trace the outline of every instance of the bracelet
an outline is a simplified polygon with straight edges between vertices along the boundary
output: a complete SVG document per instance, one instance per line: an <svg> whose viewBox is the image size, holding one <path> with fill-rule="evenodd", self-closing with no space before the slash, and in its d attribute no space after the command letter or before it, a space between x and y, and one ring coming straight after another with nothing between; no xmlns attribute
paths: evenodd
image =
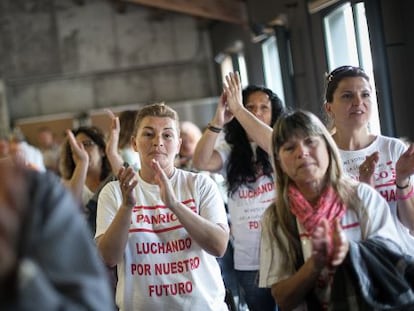
<svg viewBox="0 0 414 311"><path fill-rule="evenodd" d="M207 129L215 133L219 133L224 129L222 128L221 128L211 125L211 123L209 123L208 122Z"/></svg>
<svg viewBox="0 0 414 311"><path fill-rule="evenodd" d="M411 185L411 189L408 194L400 196L398 194L397 199L400 200L405 200L409 199L414 196L414 187L412 186Z"/></svg>
<svg viewBox="0 0 414 311"><path fill-rule="evenodd" d="M407 184L403 186L398 185L397 181L396 184L397 189L398 189L402 190L407 188L411 185L411 181L409 177L409 180Z"/></svg>

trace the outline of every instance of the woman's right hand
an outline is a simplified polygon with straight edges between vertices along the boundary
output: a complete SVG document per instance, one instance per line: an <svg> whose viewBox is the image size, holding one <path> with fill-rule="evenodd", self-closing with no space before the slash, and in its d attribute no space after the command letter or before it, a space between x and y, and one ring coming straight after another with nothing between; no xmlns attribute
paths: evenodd
<svg viewBox="0 0 414 311"><path fill-rule="evenodd" d="M329 234L328 236L329 229L329 225L326 219L323 219L319 225L317 226L312 234L312 257L314 261L316 270L320 271L326 266L327 266L329 254Z"/></svg>
<svg viewBox="0 0 414 311"><path fill-rule="evenodd" d="M87 152L82 144L77 142L73 133L71 130L67 129L66 132L72 154L73 161L74 161L76 166L81 163L85 163L87 166L89 162L89 156Z"/></svg>
<svg viewBox="0 0 414 311"><path fill-rule="evenodd" d="M224 90L226 94L227 104L229 110L235 115L236 115L238 110L243 109L242 91L242 87L240 77L238 72L233 72L235 73L229 73L226 77L226 83L224 86Z"/></svg>
<svg viewBox="0 0 414 311"><path fill-rule="evenodd" d="M121 167L118 173L118 179L120 187L122 194L123 202L122 204L127 207L132 208L136 205L136 195L134 189L138 183L138 181L136 177L136 173L131 166L127 168L123 166L124 167Z"/></svg>
<svg viewBox="0 0 414 311"><path fill-rule="evenodd" d="M375 185L375 172L376 164L378 163L379 159L379 152L377 151L366 157L365 161L360 165L359 170L359 179L360 181L368 184L374 187Z"/></svg>

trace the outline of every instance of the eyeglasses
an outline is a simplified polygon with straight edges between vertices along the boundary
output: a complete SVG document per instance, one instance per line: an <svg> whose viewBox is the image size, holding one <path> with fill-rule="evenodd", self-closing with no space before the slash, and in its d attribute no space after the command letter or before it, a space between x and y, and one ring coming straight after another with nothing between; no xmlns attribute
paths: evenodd
<svg viewBox="0 0 414 311"><path fill-rule="evenodd" d="M92 140L85 140L80 142L84 147L85 148L89 148L95 145L96 145L94 141Z"/></svg>

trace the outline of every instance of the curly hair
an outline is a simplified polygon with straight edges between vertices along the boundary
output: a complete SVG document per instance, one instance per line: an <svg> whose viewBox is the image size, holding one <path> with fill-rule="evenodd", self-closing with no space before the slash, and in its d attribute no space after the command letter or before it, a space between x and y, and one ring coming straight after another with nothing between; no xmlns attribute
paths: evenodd
<svg viewBox="0 0 414 311"><path fill-rule="evenodd" d="M89 137L98 147L103 153L101 173L100 180L102 181L111 174L111 166L109 161L105 153L106 144L104 135L102 131L97 127L93 126L82 126L72 131L75 137L81 133ZM62 177L69 180L72 176L76 166L72 156L72 153L68 139L62 146L61 152L60 163L59 169Z"/></svg>
<svg viewBox="0 0 414 311"><path fill-rule="evenodd" d="M254 181L257 177L257 169L261 168L263 174L272 177L273 169L267 153L261 148L257 146L256 155L256 161L245 130L235 118L225 125L225 139L231 147L231 151L227 168L227 183L229 195L233 195L238 188L242 185ZM243 106L246 106L249 96L256 92L261 92L267 94L271 103L271 127L275 122L284 109L282 102L278 96L269 89L261 86L252 85L245 88L242 93L243 102Z"/></svg>

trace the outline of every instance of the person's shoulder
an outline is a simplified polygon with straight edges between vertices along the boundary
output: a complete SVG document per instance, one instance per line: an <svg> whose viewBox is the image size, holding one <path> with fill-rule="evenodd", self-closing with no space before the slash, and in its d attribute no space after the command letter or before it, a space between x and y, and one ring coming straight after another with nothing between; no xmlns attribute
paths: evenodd
<svg viewBox="0 0 414 311"><path fill-rule="evenodd" d="M102 192L111 191L115 191L119 190L120 192L119 182L117 179L113 178L114 179L109 178L102 183L102 187L99 189L99 193Z"/></svg>
<svg viewBox="0 0 414 311"><path fill-rule="evenodd" d="M378 143L384 145L386 145L392 147L394 146L403 147L405 146L404 142L400 139L395 137L391 137L387 136L379 135L377 138Z"/></svg>
<svg viewBox="0 0 414 311"><path fill-rule="evenodd" d="M382 201L382 200L386 203L385 199L383 198L377 190L370 185L362 182L357 182L357 194L360 199L364 202L368 202L371 204L378 203L378 201Z"/></svg>
<svg viewBox="0 0 414 311"><path fill-rule="evenodd" d="M357 191L360 193L362 192L367 193L371 193L376 191L373 187L368 184L367 184L363 182L356 182Z"/></svg>
<svg viewBox="0 0 414 311"><path fill-rule="evenodd" d="M179 168L176 168L176 173L175 173L178 177L186 179L196 179L201 174L198 172L192 171Z"/></svg>
<svg viewBox="0 0 414 311"><path fill-rule="evenodd" d="M40 171L28 169L26 172L27 176L27 180L29 180L31 184L37 187L48 188L56 188L61 190L65 190L62 180L57 174L52 171L46 170L48 171Z"/></svg>
<svg viewBox="0 0 414 311"><path fill-rule="evenodd" d="M190 171L177 168L176 169L176 173L179 178L183 180L189 181L190 180L195 183L214 183L214 182L210 176L210 174L211 173L202 171L198 172Z"/></svg>
<svg viewBox="0 0 414 311"><path fill-rule="evenodd" d="M41 209L44 215L47 215L57 209L57 205L59 205L59 210L77 210L73 207L78 205L78 203L74 198L71 192L65 187L60 178L53 172L49 171L41 172L28 169L26 173L26 181L31 203L31 207L34 209Z"/></svg>

